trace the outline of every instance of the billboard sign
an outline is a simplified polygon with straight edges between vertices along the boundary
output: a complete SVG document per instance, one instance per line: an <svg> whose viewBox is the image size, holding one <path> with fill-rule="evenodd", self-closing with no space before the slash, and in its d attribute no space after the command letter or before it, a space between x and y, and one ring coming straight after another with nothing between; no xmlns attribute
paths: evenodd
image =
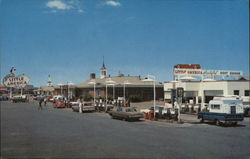
<svg viewBox="0 0 250 159"><path fill-rule="evenodd" d="M24 87L28 84L30 80L27 76L23 74L23 75L16 76L12 76L8 75L4 77L3 82L3 84L7 87L15 87L19 88Z"/></svg>
<svg viewBox="0 0 250 159"><path fill-rule="evenodd" d="M217 76L222 76L227 77L232 76L236 77L237 76L242 76L243 74L243 72L241 71L237 71L221 70L210 70L194 69L174 69L174 75L183 75L200 76L210 76L208 75Z"/></svg>

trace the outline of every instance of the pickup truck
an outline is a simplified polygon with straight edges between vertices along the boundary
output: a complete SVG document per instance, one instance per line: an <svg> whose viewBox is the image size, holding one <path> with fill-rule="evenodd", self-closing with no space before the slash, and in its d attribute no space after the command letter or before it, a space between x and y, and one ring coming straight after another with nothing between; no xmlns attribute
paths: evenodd
<svg viewBox="0 0 250 159"><path fill-rule="evenodd" d="M232 97L214 97L214 99L210 101L208 106L208 110L199 112L198 115L198 120L199 118L201 122L204 122L204 120L213 121L217 125L228 124L237 125L238 120L239 121L243 121L244 117L244 113L242 101L238 98Z"/></svg>

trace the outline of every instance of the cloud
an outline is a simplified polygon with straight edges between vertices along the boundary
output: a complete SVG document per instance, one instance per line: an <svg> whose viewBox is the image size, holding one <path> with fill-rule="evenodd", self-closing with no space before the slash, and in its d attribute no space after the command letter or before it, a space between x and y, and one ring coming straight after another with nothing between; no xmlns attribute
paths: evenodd
<svg viewBox="0 0 250 159"><path fill-rule="evenodd" d="M84 13L84 11L82 9L78 9L77 12L80 13Z"/></svg>
<svg viewBox="0 0 250 159"><path fill-rule="evenodd" d="M111 0L107 1L104 3L109 6L113 6L116 7L121 6L120 2L115 1Z"/></svg>
<svg viewBox="0 0 250 159"><path fill-rule="evenodd" d="M72 8L72 6L65 3L60 0L50 0L52 1L48 1L46 4L47 7L50 8L61 10L67 10Z"/></svg>
<svg viewBox="0 0 250 159"><path fill-rule="evenodd" d="M68 10L72 10L76 12L82 14L80 13L84 13L84 11L81 7L81 4L79 0L50 0L46 3L46 7L52 9L51 13L56 13L58 11Z"/></svg>

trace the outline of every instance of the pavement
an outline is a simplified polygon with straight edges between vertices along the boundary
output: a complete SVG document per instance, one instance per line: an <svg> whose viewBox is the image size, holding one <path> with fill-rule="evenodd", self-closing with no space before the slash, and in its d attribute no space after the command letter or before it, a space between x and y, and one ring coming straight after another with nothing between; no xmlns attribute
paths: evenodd
<svg viewBox="0 0 250 159"><path fill-rule="evenodd" d="M138 122L129 122L111 119L109 115L105 113L85 113L81 114L68 109L55 109L50 105L42 110L38 110L38 103L19 103L1 102L1 158L5 159L12 158L102 158L159 158L166 159L177 158L198 159L202 158L207 159L221 159L236 158L249 159L250 155L249 149L250 145L249 139L250 137L250 119L247 118L236 127L221 127L208 123L200 124L195 115L182 114L182 118L186 121L183 124L171 123L163 121L156 121L142 120Z"/></svg>

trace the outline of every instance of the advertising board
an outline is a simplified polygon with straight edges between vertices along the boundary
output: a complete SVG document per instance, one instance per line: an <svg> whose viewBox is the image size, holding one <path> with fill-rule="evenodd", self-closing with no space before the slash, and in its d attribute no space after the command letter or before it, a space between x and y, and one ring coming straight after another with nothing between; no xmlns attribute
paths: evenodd
<svg viewBox="0 0 250 159"><path fill-rule="evenodd" d="M194 69L174 69L174 75L183 75L200 76L207 76L211 75L216 76L222 76L227 77L232 76L236 77L237 76L241 76L243 75L242 71L222 70L210 70Z"/></svg>
<svg viewBox="0 0 250 159"><path fill-rule="evenodd" d="M5 76L3 80L3 84L7 87L14 87L19 88L24 87L28 84L30 80L27 76L23 74L24 75L14 76L8 76L10 75Z"/></svg>

